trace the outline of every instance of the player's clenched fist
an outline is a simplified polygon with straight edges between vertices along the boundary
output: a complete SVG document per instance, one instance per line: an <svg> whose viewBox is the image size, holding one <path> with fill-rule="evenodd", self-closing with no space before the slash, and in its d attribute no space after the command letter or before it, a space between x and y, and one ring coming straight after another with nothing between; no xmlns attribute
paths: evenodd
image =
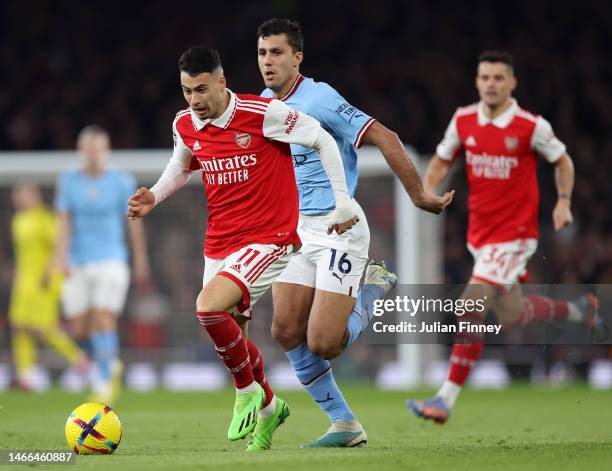
<svg viewBox="0 0 612 471"><path fill-rule="evenodd" d="M359 222L359 217L355 216L349 220L342 223L338 223L330 225L327 233L330 234L334 231L338 234L342 234L350 229Z"/></svg>
<svg viewBox="0 0 612 471"><path fill-rule="evenodd" d="M336 208L331 215L330 222L327 232L328 235L335 231L338 235L342 234L350 229L359 222L359 218L355 214L352 204L350 200L346 202L338 202Z"/></svg>
<svg viewBox="0 0 612 471"><path fill-rule="evenodd" d="M553 222L555 231L559 231L565 227L573 222L573 218L571 212L569 199L559 199L553 211Z"/></svg>
<svg viewBox="0 0 612 471"><path fill-rule="evenodd" d="M145 187L142 187L137 190L135 194L130 197L128 201L128 219L133 220L143 217L149 213L155 207L155 197L153 193Z"/></svg>

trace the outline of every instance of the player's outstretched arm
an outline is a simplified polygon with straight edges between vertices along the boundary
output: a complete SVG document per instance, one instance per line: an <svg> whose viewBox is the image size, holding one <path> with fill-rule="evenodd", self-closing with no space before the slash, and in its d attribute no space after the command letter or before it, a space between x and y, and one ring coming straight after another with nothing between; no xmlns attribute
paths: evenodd
<svg viewBox="0 0 612 471"><path fill-rule="evenodd" d="M390 167L399 179L410 197L414 205L421 209L435 214L439 214L452 202L454 191L447 192L441 197L434 194L432 187L423 186L419 175L410 157L403 144L396 133L388 129L378 122L374 122L368 129L364 135L363 142L378 147Z"/></svg>
<svg viewBox="0 0 612 471"><path fill-rule="evenodd" d="M142 220L136 219L137 220L130 221L127 226L130 243L132 251L132 276L136 285L145 286L151 281L149 260L147 250L147 241Z"/></svg>
<svg viewBox="0 0 612 471"><path fill-rule="evenodd" d="M189 148L185 145L176 127L178 115L172 126L174 144L173 153L160 178L150 190L142 187L128 200L128 216L130 220L134 220L143 217L151 211L155 206L187 184L191 177L192 171L199 167Z"/></svg>
<svg viewBox="0 0 612 471"><path fill-rule="evenodd" d="M564 153L555 163L555 180L558 199L553 211L553 222L555 230L558 231L573 222L573 217L571 211L571 199L574 183L574 166L572 160L568 154Z"/></svg>
<svg viewBox="0 0 612 471"><path fill-rule="evenodd" d="M156 184L150 190L143 187L139 188L135 194L128 200L128 216L130 220L134 220L143 217L151 211L155 206L187 184L191 177L193 171L191 167L192 155L176 149L174 153Z"/></svg>

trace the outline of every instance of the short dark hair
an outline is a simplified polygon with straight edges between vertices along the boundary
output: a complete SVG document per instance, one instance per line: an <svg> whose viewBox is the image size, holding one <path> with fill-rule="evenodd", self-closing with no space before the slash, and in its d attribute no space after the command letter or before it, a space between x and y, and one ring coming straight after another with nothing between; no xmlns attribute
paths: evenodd
<svg viewBox="0 0 612 471"><path fill-rule="evenodd" d="M514 63L512 55L510 53L503 51L497 51L492 50L488 51L485 51L480 54L478 58L478 64L483 62L496 63L503 63L507 65L512 72L514 71Z"/></svg>
<svg viewBox="0 0 612 471"><path fill-rule="evenodd" d="M275 35L286 34L289 44L294 52L303 52L303 34L299 23L285 18L273 18L266 21L259 26L257 30L257 38L267 37L271 35Z"/></svg>
<svg viewBox="0 0 612 471"><path fill-rule="evenodd" d="M186 50L180 57L178 63L179 71L185 72L191 76L196 76L202 73L212 73L221 68L222 66L220 57L217 51L205 46L195 46Z"/></svg>

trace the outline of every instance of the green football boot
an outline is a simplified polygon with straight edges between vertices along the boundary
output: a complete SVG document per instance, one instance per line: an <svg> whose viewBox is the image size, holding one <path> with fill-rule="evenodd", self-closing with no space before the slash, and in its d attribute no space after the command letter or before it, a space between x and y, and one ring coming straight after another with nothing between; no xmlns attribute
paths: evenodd
<svg viewBox="0 0 612 471"><path fill-rule="evenodd" d="M244 438L248 434L253 431L257 423L258 414L265 399L265 393L259 384L256 384L257 391L236 395L233 416L228 431L228 440L233 441Z"/></svg>
<svg viewBox="0 0 612 471"><path fill-rule="evenodd" d="M276 401L277 401L275 410L273 414L265 418L259 418L253 434L247 446L247 451L267 450L271 448L272 440L272 436L275 431L290 415L290 410L286 402L277 396Z"/></svg>

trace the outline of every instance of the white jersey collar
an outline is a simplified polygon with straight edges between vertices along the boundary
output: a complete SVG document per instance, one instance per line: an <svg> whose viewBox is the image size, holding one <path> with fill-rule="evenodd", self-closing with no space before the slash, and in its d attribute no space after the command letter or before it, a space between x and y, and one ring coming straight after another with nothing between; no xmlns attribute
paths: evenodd
<svg viewBox="0 0 612 471"><path fill-rule="evenodd" d="M518 109L518 102L513 98L510 100L512 101L511 105L508 109L498 116L492 120L487 117L484 111L484 104L481 100L478 104L478 124L481 126L485 126L490 123L499 128L506 128L510 124L513 119L515 114Z"/></svg>
<svg viewBox="0 0 612 471"><path fill-rule="evenodd" d="M230 99L228 106L224 112L216 119L206 119L202 120L191 110L192 121L196 130L199 131L205 126L209 123L217 127L222 128L226 128L233 116L235 111L236 105L236 97L234 93L230 90L226 88L226 93L229 93Z"/></svg>

